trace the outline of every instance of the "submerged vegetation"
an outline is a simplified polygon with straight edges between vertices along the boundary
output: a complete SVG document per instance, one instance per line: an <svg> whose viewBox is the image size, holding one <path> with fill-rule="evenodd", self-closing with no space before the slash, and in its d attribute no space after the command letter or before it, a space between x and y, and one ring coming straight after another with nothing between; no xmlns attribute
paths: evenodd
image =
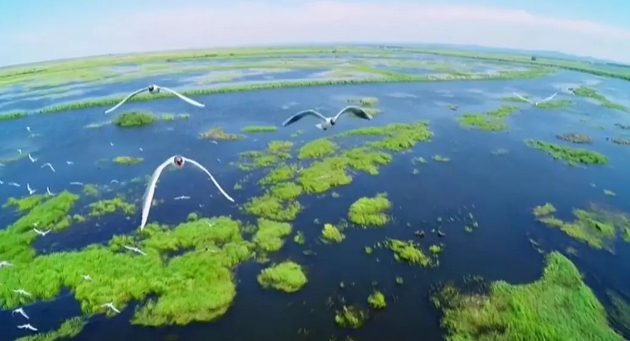
<svg viewBox="0 0 630 341"><path fill-rule="evenodd" d="M245 135L227 133L221 128L213 128L205 132L200 133L200 138L204 139L225 140L239 140L245 138Z"/></svg>
<svg viewBox="0 0 630 341"><path fill-rule="evenodd" d="M132 165L141 163L144 159L139 157L123 156L118 156L113 159L114 164L125 165Z"/></svg>
<svg viewBox="0 0 630 341"><path fill-rule="evenodd" d="M593 164L608 164L608 159L605 155L585 149L576 149L546 142L538 140L525 140L526 146L543 151L551 155L554 159L563 161L570 165L584 164L588 165Z"/></svg>
<svg viewBox="0 0 630 341"><path fill-rule="evenodd" d="M564 134L556 135L557 138L566 141L578 144L591 144L592 140L588 135L575 133L568 133Z"/></svg>
<svg viewBox="0 0 630 341"><path fill-rule="evenodd" d="M361 198L351 205L348 214L349 220L358 225L365 226L369 225L378 226L383 226L389 222L389 216L385 212L391 208L391 203L387 198L386 194L381 193L372 198L366 197Z"/></svg>
<svg viewBox="0 0 630 341"><path fill-rule="evenodd" d="M247 133L266 133L275 132L278 128L274 126L246 126L241 129L242 132Z"/></svg>
<svg viewBox="0 0 630 341"><path fill-rule="evenodd" d="M265 269L258 275L257 279L260 285L266 288L270 287L290 293L300 290L308 281L300 265L291 261L287 261L266 269Z"/></svg>
<svg viewBox="0 0 630 341"><path fill-rule="evenodd" d="M244 171L249 171L254 169L268 167L277 164L277 163L292 158L289 153L293 146L293 142L289 141L270 141L265 151L248 151L239 153L240 160L237 166Z"/></svg>
<svg viewBox="0 0 630 341"><path fill-rule="evenodd" d="M144 126L152 124L155 120L155 116L149 112L133 111L131 112L126 112L122 113L115 118L113 122L116 125L122 127L131 127Z"/></svg>
<svg viewBox="0 0 630 341"><path fill-rule="evenodd" d="M624 339L609 326L604 308L590 289L584 284L581 274L571 261L556 251L547 255L545 268L541 279L529 284L515 285L500 281L491 284L487 293L465 293L450 285L446 285L433 299L434 303L443 310L442 325L448 330L446 340L451 341L467 340L474 341L543 340L573 340L577 341L598 340L620 341Z"/></svg>
<svg viewBox="0 0 630 341"><path fill-rule="evenodd" d="M572 212L575 217L574 221L568 223L551 215L557 211L553 205L548 203L543 206L534 207L534 214L539 221L548 226L558 228L571 237L579 241L586 243L593 248L598 249L606 248L612 250L612 245L618 235L624 236L630 229L630 218L624 214L608 211L593 205L589 210L575 209Z"/></svg>
<svg viewBox="0 0 630 341"><path fill-rule="evenodd" d="M607 290L607 295L610 301L612 306L610 310L610 316L613 322L614 321L621 331L625 333L626 335L630 333L630 304L620 295L611 290Z"/></svg>
<svg viewBox="0 0 630 341"><path fill-rule="evenodd" d="M135 213L135 204L125 202L123 196L118 196L112 199L102 200L89 204L90 211L89 215L93 217L99 217L104 215L113 213L117 211L121 211L127 215L131 215Z"/></svg>

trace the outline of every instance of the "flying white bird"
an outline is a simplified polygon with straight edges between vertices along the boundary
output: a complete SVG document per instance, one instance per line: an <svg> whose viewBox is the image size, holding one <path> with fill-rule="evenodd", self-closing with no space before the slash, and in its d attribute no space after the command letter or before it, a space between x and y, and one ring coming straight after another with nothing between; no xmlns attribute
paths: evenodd
<svg viewBox="0 0 630 341"><path fill-rule="evenodd" d="M31 133L31 129L30 126L26 126L26 130L30 133Z"/></svg>
<svg viewBox="0 0 630 341"><path fill-rule="evenodd" d="M113 183L119 184L119 181L115 179L114 179L110 181L111 184L115 184Z"/></svg>
<svg viewBox="0 0 630 341"><path fill-rule="evenodd" d="M22 154L22 150L20 149L18 149L18 153L21 154Z"/></svg>
<svg viewBox="0 0 630 341"><path fill-rule="evenodd" d="M36 191L36 190L31 189L30 185L31 184L27 183L27 189L29 193L29 195L33 195Z"/></svg>
<svg viewBox="0 0 630 341"><path fill-rule="evenodd" d="M139 147L139 151L142 152L143 152L143 148L141 147Z"/></svg>
<svg viewBox="0 0 630 341"><path fill-rule="evenodd" d="M81 182L70 182L70 186L71 185L83 186L85 184Z"/></svg>
<svg viewBox="0 0 630 341"><path fill-rule="evenodd" d="M218 145L218 142L215 140L211 140L210 142L216 145Z"/></svg>
<svg viewBox="0 0 630 341"><path fill-rule="evenodd" d="M27 297L33 296L30 293L22 289L14 289L13 292L20 295L25 296L29 296Z"/></svg>
<svg viewBox="0 0 630 341"><path fill-rule="evenodd" d="M66 161L67 165L72 165L75 163L72 161Z"/></svg>
<svg viewBox="0 0 630 341"><path fill-rule="evenodd" d="M116 313L120 313L120 311L114 307L113 302L111 302L109 303L104 304L100 307L105 307L115 312Z"/></svg>
<svg viewBox="0 0 630 341"><path fill-rule="evenodd" d="M0 261L0 268L8 266L13 266L13 264L7 261Z"/></svg>
<svg viewBox="0 0 630 341"><path fill-rule="evenodd" d="M52 192L51 192L49 188L49 187L46 188L47 192L47 195L49 196L53 196L56 194Z"/></svg>
<svg viewBox="0 0 630 341"><path fill-rule="evenodd" d="M18 329L28 329L32 331L38 331L38 329L34 327L29 324L27 324L23 325L17 326Z"/></svg>
<svg viewBox="0 0 630 341"><path fill-rule="evenodd" d="M175 197L174 200L186 200L190 199L190 196L178 196L180 197Z"/></svg>
<svg viewBox="0 0 630 341"><path fill-rule="evenodd" d="M0 180L0 185L3 185L4 183L4 181Z"/></svg>
<svg viewBox="0 0 630 341"><path fill-rule="evenodd" d="M87 281L91 281L92 279L89 275L85 274L87 275L83 275L82 278Z"/></svg>
<svg viewBox="0 0 630 341"><path fill-rule="evenodd" d="M39 235L43 237L45 236L53 230L50 229L46 231L42 231L36 228L34 228L33 231Z"/></svg>
<svg viewBox="0 0 630 341"><path fill-rule="evenodd" d="M16 312L17 313L21 314L24 318L29 319L30 319L28 315L24 312L23 308L19 308L12 311L12 316L15 316Z"/></svg>
<svg viewBox="0 0 630 341"><path fill-rule="evenodd" d="M39 168L49 167L53 172L57 172L56 171L52 165L51 163L46 163L44 164Z"/></svg>
<svg viewBox="0 0 630 341"><path fill-rule="evenodd" d="M114 143L110 141L110 146L114 146Z"/></svg>
<svg viewBox="0 0 630 341"><path fill-rule="evenodd" d="M207 169L197 162L179 155L177 155L169 158L156 169L153 174L145 193L142 213L141 230L142 230L146 224L151 206L157 182L163 170L168 166L172 164L179 168L184 166L185 162L189 162L206 173L225 198L234 203L234 201L223 189Z"/></svg>
<svg viewBox="0 0 630 341"><path fill-rule="evenodd" d="M29 160L34 163L35 162L39 159L35 158L33 158L29 152L28 156Z"/></svg>
<svg viewBox="0 0 630 341"><path fill-rule="evenodd" d="M333 127L342 114L349 113L363 119L370 120L373 118L360 108L352 106L348 106L341 110L336 116L332 117L325 117L320 113L314 110L308 110L302 111L292 116L281 125L286 126L292 124L307 116L312 116L319 119L323 121L323 123L317 124L316 127L322 130L326 130Z"/></svg>
<svg viewBox="0 0 630 341"><path fill-rule="evenodd" d="M546 98L536 102L534 102L516 93L514 93L515 96L522 100L531 104L535 106L537 106L542 103L546 102L554 98L557 94L558 93L555 93L552 95Z"/></svg>
<svg viewBox="0 0 630 341"><path fill-rule="evenodd" d="M21 185L17 183L13 182L9 182L8 185L10 186L17 187L21 187Z"/></svg>
<svg viewBox="0 0 630 341"><path fill-rule="evenodd" d="M125 244L124 248L126 249L142 255L146 256L146 253L141 250L140 249L136 247L133 247L127 246Z"/></svg>
<svg viewBox="0 0 630 341"><path fill-rule="evenodd" d="M158 94L161 89L176 96L190 104L199 107L205 107L205 105L191 99L171 89L152 84L147 87L137 90L130 94L119 103L110 109L104 112L107 114L115 110L127 101L136 95L143 92L147 91L151 94Z"/></svg>

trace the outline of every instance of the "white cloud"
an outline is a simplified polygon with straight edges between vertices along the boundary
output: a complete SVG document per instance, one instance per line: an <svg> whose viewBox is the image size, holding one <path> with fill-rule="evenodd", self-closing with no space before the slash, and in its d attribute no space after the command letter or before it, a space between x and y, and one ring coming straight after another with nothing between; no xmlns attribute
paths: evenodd
<svg viewBox="0 0 630 341"><path fill-rule="evenodd" d="M5 64L38 60L99 54L223 46L305 43L346 42L417 42L466 44L513 48L550 50L630 62L630 30L587 21L539 16L524 11L472 6L399 3L378 4L354 2L313 1L305 4L292 6L254 3L188 8L146 8L139 12L119 12L102 21L89 19L57 17L56 22L40 23L33 32L23 32L7 39L10 54L0 54L0 63ZM79 24L70 30L67 25L57 25L57 20Z"/></svg>

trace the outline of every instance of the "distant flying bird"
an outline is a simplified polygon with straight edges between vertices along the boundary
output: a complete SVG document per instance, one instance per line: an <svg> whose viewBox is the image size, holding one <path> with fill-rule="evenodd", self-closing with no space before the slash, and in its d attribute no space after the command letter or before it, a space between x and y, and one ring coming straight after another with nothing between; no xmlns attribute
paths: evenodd
<svg viewBox="0 0 630 341"><path fill-rule="evenodd" d="M143 152L143 148L141 147L139 147L139 151L142 152Z"/></svg>
<svg viewBox="0 0 630 341"><path fill-rule="evenodd" d="M52 192L51 192L48 186L46 189L48 197L49 196L53 196L56 194Z"/></svg>
<svg viewBox="0 0 630 341"><path fill-rule="evenodd" d="M17 326L18 329L28 329L32 331L38 331L38 329L34 327L29 324L27 324L23 325Z"/></svg>
<svg viewBox="0 0 630 341"><path fill-rule="evenodd" d="M111 184L115 184L113 183L119 184L119 181L115 179L114 179L110 181Z"/></svg>
<svg viewBox="0 0 630 341"><path fill-rule="evenodd" d="M56 171L52 165L51 163L46 163L44 164L39 168L49 167L53 172L57 172Z"/></svg>
<svg viewBox="0 0 630 341"><path fill-rule="evenodd" d="M91 281L92 279L89 275L85 274L87 275L83 275L82 278L87 281Z"/></svg>
<svg viewBox="0 0 630 341"><path fill-rule="evenodd" d="M26 130L30 133L31 133L31 128L28 126L26 126Z"/></svg>
<svg viewBox="0 0 630 341"><path fill-rule="evenodd" d="M20 295L25 296L29 296L27 297L33 296L30 293L22 289L14 289L13 292Z"/></svg>
<svg viewBox="0 0 630 341"><path fill-rule="evenodd" d="M174 200L186 200L190 199L190 196L178 196L180 197L175 197Z"/></svg>
<svg viewBox="0 0 630 341"><path fill-rule="evenodd" d="M114 143L110 141L110 146L114 146Z"/></svg>
<svg viewBox="0 0 630 341"><path fill-rule="evenodd" d="M294 115L285 121L282 125L286 126L296 122L307 116L312 116L319 119L323 121L323 123L317 124L316 127L322 130L326 130L333 127L342 114L349 113L363 119L370 120L373 118L360 108L352 106L348 106L341 110L336 116L332 117L325 117L320 113L314 110L306 110L298 113Z"/></svg>
<svg viewBox="0 0 630 341"><path fill-rule="evenodd" d="M70 186L71 185L83 186L85 184L81 182L70 182Z"/></svg>
<svg viewBox="0 0 630 341"><path fill-rule="evenodd" d="M210 142L214 144L218 145L218 142L215 140L211 140Z"/></svg>
<svg viewBox="0 0 630 341"><path fill-rule="evenodd" d="M18 153L21 154L22 154L22 150L20 149L18 149Z"/></svg>
<svg viewBox="0 0 630 341"><path fill-rule="evenodd" d="M28 315L24 312L23 308L19 308L12 311L12 316L15 316L16 312L17 313L21 314L24 318L29 319L30 319Z"/></svg>
<svg viewBox="0 0 630 341"><path fill-rule="evenodd" d="M143 92L147 91L151 94L158 94L162 90L170 93L176 96L190 104L199 107L205 107L205 105L191 99L171 89L152 84L147 87L137 90L130 94L119 103L110 109L104 112L107 114L115 110L127 101L136 95Z"/></svg>
<svg viewBox="0 0 630 341"><path fill-rule="evenodd" d="M36 190L31 189L30 185L31 184L27 183L27 189L29 193L29 195L33 195L36 191Z"/></svg>
<svg viewBox="0 0 630 341"><path fill-rule="evenodd" d="M21 185L17 183L13 182L9 182L8 185L10 186L17 187L21 187Z"/></svg>
<svg viewBox="0 0 630 341"><path fill-rule="evenodd" d="M9 266L13 266L13 264L7 261L0 261L0 268L1 268Z"/></svg>
<svg viewBox="0 0 630 341"><path fill-rule="evenodd" d="M72 165L75 163L72 161L66 161L67 165Z"/></svg>
<svg viewBox="0 0 630 341"><path fill-rule="evenodd" d="M120 311L114 307L113 302L111 302L109 303L104 304L100 307L105 307L115 312L116 313L120 313Z"/></svg>
<svg viewBox="0 0 630 341"><path fill-rule="evenodd" d="M157 168L154 172L145 193L142 214L141 231L146 224L151 206L157 182L163 170L168 166L172 164L179 168L184 166L185 162L189 162L206 173L225 198L234 203L234 201L223 189L207 169L197 162L179 155L177 155L169 158L159 166Z"/></svg>
<svg viewBox="0 0 630 341"><path fill-rule="evenodd" d="M50 229L46 231L43 231L39 230L36 228L34 228L33 231L39 235L43 237L45 236L53 230Z"/></svg>
<svg viewBox="0 0 630 341"><path fill-rule="evenodd" d="M3 185L4 183L4 181L0 180L0 185Z"/></svg>
<svg viewBox="0 0 630 341"><path fill-rule="evenodd" d="M125 244L124 248L126 249L142 255L146 256L146 253L141 250L140 249L136 247L133 247L127 246Z"/></svg>
<svg viewBox="0 0 630 341"><path fill-rule="evenodd" d="M552 95L548 97L537 102L534 102L516 93L513 94L520 99L529 103L535 106L537 106L554 98L557 94L558 93L555 93Z"/></svg>
<svg viewBox="0 0 630 341"><path fill-rule="evenodd" d="M35 158L33 158L29 152L28 156L29 160L34 163L35 162L39 159Z"/></svg>

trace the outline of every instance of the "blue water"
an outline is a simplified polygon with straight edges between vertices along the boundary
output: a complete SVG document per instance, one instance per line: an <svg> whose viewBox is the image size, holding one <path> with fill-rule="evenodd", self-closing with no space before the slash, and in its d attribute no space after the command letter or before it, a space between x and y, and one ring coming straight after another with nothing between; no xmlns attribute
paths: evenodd
<svg viewBox="0 0 630 341"><path fill-rule="evenodd" d="M20 120L0 122L1 134L0 155L14 155L19 147L40 159L35 164L26 159L0 167L0 201L26 195L26 182L42 193L48 185L52 191L81 190L68 184L73 181L98 184L105 199L120 193L138 204L144 190L142 183L129 183L132 178L145 176L172 154L181 154L205 164L240 205L261 191L254 183L265 173L256 170L240 192L231 188L247 174L230 165L241 151L263 148L270 140L293 140L296 149L309 140L365 125L364 121L347 119L330 132L318 131L309 120L270 134L250 134L246 140L214 143L197 138L199 133L218 126L229 132L239 132L244 125L278 125L294 111L315 107L330 115L346 104L345 97L377 96L382 113L366 125L381 126L393 122L428 120L435 135L431 142L419 143L411 152L395 155L394 161L381 169L377 177L359 173L350 185L334 189L341 197L305 196L298 199L304 208L294 223L294 231L303 231L308 241L305 246L295 245L290 237L282 251L271 255L272 263L290 258L306 267L310 282L299 293L290 294L260 289L255 277L266 265L249 262L237 267L237 298L227 314L213 323L194 323L184 327L147 328L128 325L135 305L112 319L95 316L76 340L158 340L175 333L183 340L231 339L246 340L322 340L349 335L358 340L442 340L443 332L439 326L439 313L428 301L431 286L441 281L460 281L467 274L522 284L539 278L544 258L530 245L529 238L538 241L544 251L563 250L570 245L579 251L572 259L603 301L605 289L630 291L630 245L619 240L614 253L595 251L534 220L531 209L548 201L555 205L561 218L571 219L571 208L586 207L593 201L630 213L630 187L626 184L630 147L615 145L605 139L624 134L613 123L630 124L630 115L612 111L562 91L558 98L572 98L573 106L562 110L542 110L519 104L521 110L507 119L510 131L493 133L459 128L456 119L461 113L486 111L502 106L501 97L516 91L541 98L557 90L557 84L583 82L594 77L573 72L562 72L538 80L440 82L338 86L270 90L195 97L207 108L194 108L176 98L126 104L124 110L147 110L159 113L190 113L190 119L162 122L138 129L122 129L111 125L96 129L84 129L85 125L114 118L95 108L50 115L36 115ZM165 201L152 209L150 220L167 224L180 223L193 210L206 217L224 215L254 223L255 217L244 215L237 206L222 199L203 174L191 168L164 173L155 197ZM67 230L38 240L34 247L41 253L78 249L136 229L140 219L139 211L128 220L120 213L74 225ZM391 223L381 229L347 229L344 243L328 246L317 241L323 223L336 223L345 218L350 204L362 196L369 196L386 191L393 204ZM566 145L554 135L568 132L588 133L595 142L588 148L608 155L609 166L570 167L522 144L528 137ZM388 238L416 239L426 250L430 244L445 243L438 268L424 269L394 262L391 252L377 249L372 255L365 255L362 248ZM388 307L382 312L371 312L371 319L358 332L341 329L334 324L334 310L341 307L326 308L326 298L342 295L349 304L365 305L373 283L388 296ZM55 329L62 320L79 314L79 307L69 293L53 301L34 304L25 308L41 331ZM0 340L10 340L28 333L17 330L10 312L0 312ZM144 157L143 164L124 167L98 161L121 155ZM465 222L460 220L471 211L481 226L472 233L464 232ZM438 217L457 220L443 224L444 239L432 233ZM5 208L0 216L0 225L7 226L18 216ZM630 83L604 80L607 86L629 93ZM72 213L85 213L92 198L83 197ZM450 163L437 163L430 158L437 154L452 158ZM43 162L52 162L57 172L39 168ZM427 158L428 164L412 164L414 156ZM506 156L490 153L500 147L510 151ZM309 336L295 336L298 328L308 328ZM420 240L412 232L425 229L426 237ZM111 91L121 91L122 85L102 86ZM173 201L179 195L190 195L192 200ZM281 107L291 101L298 104L287 111ZM394 284L396 275L404 278L404 286ZM21 188L7 187L9 180L22 184ZM603 189L613 190L617 197L604 196ZM303 256L302 250L313 250L318 256ZM403 93L417 96L400 98L388 94ZM295 139L290 136L300 128L305 133ZM457 104L458 111L448 110L444 104ZM26 126L40 136L28 137ZM167 76L158 82L169 86ZM339 289L340 280L346 283L346 289ZM114 178L123 184L109 184Z"/></svg>

